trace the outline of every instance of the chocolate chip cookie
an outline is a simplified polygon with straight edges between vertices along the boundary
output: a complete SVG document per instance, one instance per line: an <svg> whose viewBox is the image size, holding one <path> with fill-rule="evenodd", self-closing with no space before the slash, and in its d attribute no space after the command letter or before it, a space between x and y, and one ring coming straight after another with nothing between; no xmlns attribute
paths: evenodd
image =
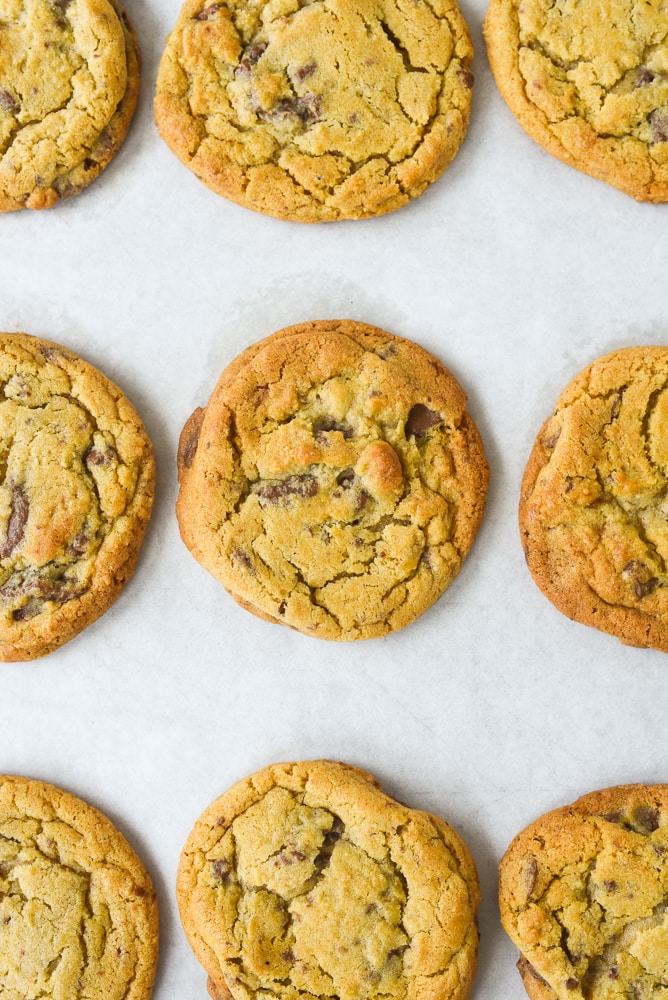
<svg viewBox="0 0 668 1000"><path fill-rule="evenodd" d="M43 655L63 644L108 609L133 573L153 501L155 475L152 447L138 414L119 389L97 370L61 346L22 334L1 334L0 339L0 453L2 473L0 489L0 660L27 660Z"/></svg>
<svg viewBox="0 0 668 1000"><path fill-rule="evenodd" d="M28 207L38 209L52 206L61 199L78 193L99 175L123 142L135 108L139 90L139 52L135 34L126 12L113 0L11 0L4 6L0 27L0 212Z"/></svg>
<svg viewBox="0 0 668 1000"><path fill-rule="evenodd" d="M456 576L475 537L483 512L488 470L478 432L466 410L464 391L440 362L417 345L365 324L351 321L317 321L286 328L243 352L223 373L205 409L197 409L182 431L178 460L181 488L176 508L182 537L195 558L226 587L241 605L270 621L287 624L305 633L327 639L375 638L407 625L436 600Z"/></svg>
<svg viewBox="0 0 668 1000"><path fill-rule="evenodd" d="M572 804L542 816L514 839L500 865L500 904L503 926L522 954L518 967L531 1000L648 1000L663 994L668 976L668 786L627 785L591 793Z"/></svg>
<svg viewBox="0 0 668 1000"><path fill-rule="evenodd" d="M562 0L546 5L538 0L491 0L484 28L490 62L500 92L525 131L556 158L614 186L637 199L652 202L668 202L668 43L665 8L654 0L640 5L628 0L613 0L603 8L594 0Z"/></svg>
<svg viewBox="0 0 668 1000"><path fill-rule="evenodd" d="M598 359L569 384L557 401L554 414L545 422L537 438L524 475L520 505L520 526L528 565L540 589L566 616L617 636L625 643L668 651L668 527L666 519L666 492L668 485L668 347L627 348Z"/></svg>
<svg viewBox="0 0 668 1000"><path fill-rule="evenodd" d="M108 819L86 803L58 787L25 778L0 776L0 994L8 1000L83 998L90 1000L148 1000L151 994L158 949L158 919L155 895L149 876L129 844Z"/></svg>
<svg viewBox="0 0 668 1000"><path fill-rule="evenodd" d="M250 1000L260 995L281 1000L400 998L410 1000L428 996L434 1000L463 1000L470 995L475 972L478 937L475 918L480 893L474 863L462 840L443 819L401 805L386 795L372 776L349 765L327 761L272 765L233 786L200 816L182 853L177 882L177 897L184 928L195 954L210 976L210 995L217 1000Z"/></svg>
<svg viewBox="0 0 668 1000"><path fill-rule="evenodd" d="M159 132L178 158L214 191L242 205L278 218L309 223L370 217L395 210L417 196L446 169L456 153L467 129L473 81L470 65L473 53L468 30L455 0L405 4L390 0L279 0L226 0L186 0L163 56L158 75L155 110Z"/></svg>

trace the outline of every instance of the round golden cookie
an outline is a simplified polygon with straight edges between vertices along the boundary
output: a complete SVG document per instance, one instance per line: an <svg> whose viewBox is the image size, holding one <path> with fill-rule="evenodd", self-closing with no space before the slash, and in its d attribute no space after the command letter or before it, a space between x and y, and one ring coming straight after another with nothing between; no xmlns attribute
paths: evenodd
<svg viewBox="0 0 668 1000"><path fill-rule="evenodd" d="M633 348L614 352L595 361L569 384L557 401L554 414L544 423L533 448L522 482L519 521L528 565L538 586L559 610L573 619L617 636L626 644L668 650L668 523L666 519L666 492L668 485L668 347Z"/></svg>
<svg viewBox="0 0 668 1000"><path fill-rule="evenodd" d="M149 876L132 848L106 817L80 799L52 785L13 776L0 776L0 994L4 1000L55 1000L84 997L88 1000L148 1000L151 994L158 949L158 918L155 894Z"/></svg>
<svg viewBox="0 0 668 1000"><path fill-rule="evenodd" d="M409 624L441 595L457 574L477 532L483 512L488 470L478 432L465 408L466 395L451 374L436 359L414 343L365 324L351 321L317 321L286 328L247 349L224 370L206 408L196 410L182 431L178 460L181 487L176 510L183 540L197 560L222 583L243 606L265 618L327 640L379 637Z"/></svg>
<svg viewBox="0 0 668 1000"><path fill-rule="evenodd" d="M115 0L4 0L0 26L0 211L47 207L84 189L109 162L125 138L136 104L139 90L139 52L135 34L126 13Z"/></svg>
<svg viewBox="0 0 668 1000"><path fill-rule="evenodd" d="M327 761L275 764L236 784L209 807L198 820L183 850L176 883L180 915L191 946L210 977L209 993L216 1000L253 1000L259 995L280 1000L310 1000L337 997L341 1000L425 1000L465 1000L470 994L475 973L478 938L475 915L480 895L474 862L462 840L442 819L404 806L389 798L371 775L349 765Z"/></svg>
<svg viewBox="0 0 668 1000"><path fill-rule="evenodd" d="M668 977L668 785L629 785L605 789L584 796L570 806L554 810L535 821L514 839L500 865L500 907L503 926L522 954L518 966L530 1000L645 1000L663 995Z"/></svg>
<svg viewBox="0 0 668 1000"><path fill-rule="evenodd" d="M0 491L0 660L27 660L46 654L67 641L107 610L133 573L153 501L155 475L152 446L137 412L117 387L93 367L59 345L22 334L0 334L0 465L2 472Z"/></svg>
<svg viewBox="0 0 668 1000"><path fill-rule="evenodd" d="M468 30L455 0L402 4L392 0L249 0L186 0L161 59L154 111L160 133L177 157L214 191L242 205L278 218L309 223L370 217L395 210L419 194L445 170L459 148L468 124L473 78L469 68L473 53Z"/></svg>
<svg viewBox="0 0 668 1000"><path fill-rule="evenodd" d="M485 23L485 34L491 67L502 96L525 131L551 154L572 166L618 188L638 200L653 202L668 202L668 39L665 8L660 0L638 4L628 0L557 0L549 5L537 0L491 0Z"/></svg>

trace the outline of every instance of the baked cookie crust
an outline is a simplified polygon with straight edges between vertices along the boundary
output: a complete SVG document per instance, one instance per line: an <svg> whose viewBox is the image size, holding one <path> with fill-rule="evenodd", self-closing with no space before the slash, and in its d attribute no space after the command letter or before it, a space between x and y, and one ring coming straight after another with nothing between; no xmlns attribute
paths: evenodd
<svg viewBox="0 0 668 1000"><path fill-rule="evenodd" d="M158 949L158 918L155 894L150 878L132 848L106 817L80 799L50 784L12 776L0 776L0 994L7 1000L39 998L87 997L91 1000L148 1000L151 994Z"/></svg>
<svg viewBox="0 0 668 1000"><path fill-rule="evenodd" d="M209 994L218 1000L250 1000L258 995L284 1000L338 997L342 1000L371 1000L387 996L404 1000L463 1000L470 995L475 971L478 937L475 918L480 893L473 860L459 836L442 820L389 799L372 776L348 765L327 761L272 765L234 786L207 809L197 822L182 853L177 882L177 896L183 925L194 952L210 976Z"/></svg>
<svg viewBox="0 0 668 1000"><path fill-rule="evenodd" d="M549 6L538 0L491 0L485 23L485 36L492 71L501 94L523 129L551 154L571 166L608 183L640 201L668 202L668 38L664 8L657 0L638 5L629 0L608 0L602 5L593 0L558 0Z"/></svg>
<svg viewBox="0 0 668 1000"><path fill-rule="evenodd" d="M158 74L154 113L160 133L173 152L210 188L234 202L278 218L311 223L374 216L398 209L440 176L456 154L468 125L473 79L470 68L473 52L467 27L455 0L406 5L393 0L260 0L229 0L223 4L206 0L187 0L167 43Z"/></svg>
<svg viewBox="0 0 668 1000"><path fill-rule="evenodd" d="M205 409L197 409L182 431L178 459L180 484L177 512L182 538L196 559L226 587L242 606L271 621L287 624L307 634L332 640L380 637L406 625L430 606L455 578L474 539L483 513L488 471L479 435L465 408L466 395L451 374L436 359L414 343L365 324L351 321L317 321L286 328L246 350L225 369Z"/></svg>
<svg viewBox="0 0 668 1000"><path fill-rule="evenodd" d="M668 918L665 901L668 896L668 785L627 785L589 793L571 805L543 815L514 839L500 865L500 904L503 927L522 953L518 967L530 1000L620 1000L627 997L648 998L662 994L668 974Z"/></svg>
<svg viewBox="0 0 668 1000"><path fill-rule="evenodd" d="M136 36L127 14L115 0L7 0L0 27L0 211L11 211L25 207L39 209L54 206L59 200L77 194L97 177L124 141L139 94L139 50Z"/></svg>
<svg viewBox="0 0 668 1000"><path fill-rule="evenodd" d="M626 644L668 651L668 533L665 496L668 483L668 347L632 347L599 358L572 381L558 399L554 413L543 425L534 445L523 477L519 513L520 528L528 566L538 586L559 610L571 618L618 637Z"/></svg>
<svg viewBox="0 0 668 1000"><path fill-rule="evenodd" d="M61 346L23 334L1 334L0 341L0 455L2 466L0 493L0 660L27 660L49 653L94 621L115 601L134 570L153 502L155 475L152 446L139 416L120 390L96 369Z"/></svg>

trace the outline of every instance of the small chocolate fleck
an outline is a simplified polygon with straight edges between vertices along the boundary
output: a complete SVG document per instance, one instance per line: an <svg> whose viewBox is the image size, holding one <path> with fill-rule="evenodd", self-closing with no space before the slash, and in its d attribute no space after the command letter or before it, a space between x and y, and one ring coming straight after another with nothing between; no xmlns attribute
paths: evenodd
<svg viewBox="0 0 668 1000"><path fill-rule="evenodd" d="M396 355L397 353L396 347L392 344L388 344L381 349L376 352L381 359L386 360L391 357Z"/></svg>
<svg viewBox="0 0 668 1000"><path fill-rule="evenodd" d="M561 427L558 427L553 433L541 439L541 444L545 450L552 451L555 447L561 434Z"/></svg>
<svg viewBox="0 0 668 1000"><path fill-rule="evenodd" d="M209 20L214 17L219 10L224 9L228 9L228 5L225 3L215 3L204 8L193 17L194 20L203 21Z"/></svg>
<svg viewBox="0 0 668 1000"><path fill-rule="evenodd" d="M135 885L132 890L133 894L138 897L141 898L145 897L147 894L145 889L141 886Z"/></svg>
<svg viewBox="0 0 668 1000"><path fill-rule="evenodd" d="M286 611L287 605L286 601L282 601L279 606L278 608L278 612L280 615L284 615Z"/></svg>
<svg viewBox="0 0 668 1000"><path fill-rule="evenodd" d="M618 967L612 966L608 974L608 978L612 980L616 980L619 976L619 972Z"/></svg>
<svg viewBox="0 0 668 1000"><path fill-rule="evenodd" d="M639 87L644 86L652 82L655 78L654 73L646 67L642 67L639 71L636 80L636 86Z"/></svg>
<svg viewBox="0 0 668 1000"><path fill-rule="evenodd" d="M438 413L432 410L423 404L419 403L413 406L408 415L405 427L405 434L407 438L413 436L417 438L421 437L432 427L442 423L444 418Z"/></svg>
<svg viewBox="0 0 668 1000"><path fill-rule="evenodd" d="M579 984L578 980L574 978L570 977L565 981L565 985L566 989L570 990L574 990L578 988Z"/></svg>
<svg viewBox="0 0 668 1000"><path fill-rule="evenodd" d="M458 68L457 74L465 87L472 90L474 83L474 76L472 72L468 69L464 67Z"/></svg>
<svg viewBox="0 0 668 1000"><path fill-rule="evenodd" d="M256 112L259 118L266 121L280 121L295 117L306 123L312 123L319 120L321 109L321 99L317 94L308 93L301 97L281 98L270 110L260 109Z"/></svg>
<svg viewBox="0 0 668 1000"><path fill-rule="evenodd" d="M604 888L609 892L613 893L617 891L618 887L618 883L614 880L604 880L603 883Z"/></svg>
<svg viewBox="0 0 668 1000"><path fill-rule="evenodd" d="M232 551L232 556L244 566L251 576L255 576L257 574L251 558L248 554L241 549L237 548Z"/></svg>
<svg viewBox="0 0 668 1000"><path fill-rule="evenodd" d="M290 950L285 951L287 952L282 953L281 958L285 961L292 964L295 960L295 954Z"/></svg>
<svg viewBox="0 0 668 1000"><path fill-rule="evenodd" d="M10 487L11 499L11 508L8 523L6 540L0 548L0 558L4 559L9 557L22 540L26 523L29 515L29 502L28 497L23 486L12 483Z"/></svg>

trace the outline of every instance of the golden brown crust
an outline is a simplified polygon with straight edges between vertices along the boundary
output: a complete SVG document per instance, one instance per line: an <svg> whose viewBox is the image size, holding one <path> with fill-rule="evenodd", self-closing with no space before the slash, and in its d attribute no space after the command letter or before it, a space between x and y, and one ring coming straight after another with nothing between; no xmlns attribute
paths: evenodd
<svg viewBox="0 0 668 1000"><path fill-rule="evenodd" d="M1 992L9 997L37 996L47 998L85 996L93 1000L148 1000L151 993L158 950L158 918L155 892L145 868L126 840L101 813L64 790L38 781L12 776L0 776L0 951L2 955Z"/></svg>
<svg viewBox="0 0 668 1000"><path fill-rule="evenodd" d="M525 131L556 158L643 201L662 202L668 201L668 77L666 73L668 46L663 15L657 4L634 5L630 0L610 0L604 11L592 0L577 4L562 0L547 8L536 0L491 0L485 23L485 34L490 62L500 92Z"/></svg>
<svg viewBox="0 0 668 1000"><path fill-rule="evenodd" d="M535 442L522 482L519 516L527 563L537 584L558 609L571 618L617 636L628 645L647 646L668 651L668 578L665 567L668 556L668 534L664 510L668 448L665 430L668 407L668 349L660 347L622 349L597 360L571 382L558 399L553 416L545 422Z"/></svg>
<svg viewBox="0 0 668 1000"><path fill-rule="evenodd" d="M606 789L586 795L570 806L558 809L539 818L514 839L501 862L499 898L503 926L523 955L518 967L531 1000L611 1000L627 997L650 997L664 983L668 969L666 900L668 887L668 785L629 785Z"/></svg>
<svg viewBox="0 0 668 1000"><path fill-rule="evenodd" d="M389 996L411 1000L463 1000L471 994L478 946L475 913L480 896L474 864L464 843L442 819L403 806L386 796L374 778L362 770L329 760L270 766L232 787L201 815L183 851L177 881L177 897L183 925L194 952L210 976L209 991L214 1000L248 1000L257 993L278 998L339 996L344 1000Z"/></svg>
<svg viewBox="0 0 668 1000"><path fill-rule="evenodd" d="M42 0L17 0L0 29L0 65L3 83L0 92L0 211L11 211L25 207L37 209L51 207L61 199L78 193L99 175L123 142L135 109L139 91L139 47L129 16L115 0L78 0L54 5Z"/></svg>
<svg viewBox="0 0 668 1000"><path fill-rule="evenodd" d="M73 637L110 607L133 574L153 502L155 474L152 446L137 412L117 387L93 367L59 345L22 334L0 334L0 440L3 480L0 490L0 660L26 660L47 654Z"/></svg>
<svg viewBox="0 0 668 1000"><path fill-rule="evenodd" d="M365 324L348 321L321 321L290 327L252 346L225 369L204 412L199 409L186 424L179 445L180 495L176 506L182 538L192 553L243 605L269 620L290 625L305 633L328 639L372 638L405 626L431 605L452 582L473 542L483 513L488 470L479 436L465 408L465 392L440 362L415 344Z"/></svg>
<svg viewBox="0 0 668 1000"><path fill-rule="evenodd" d="M398 208L420 193L445 170L457 151L467 128L473 79L469 68L473 53L468 31L455 0L408 6L387 0L377 3L361 0L269 2L186 0L167 45L158 74L155 111L159 132L176 155L212 190L244 206L283 219L310 223L375 216Z"/></svg>

